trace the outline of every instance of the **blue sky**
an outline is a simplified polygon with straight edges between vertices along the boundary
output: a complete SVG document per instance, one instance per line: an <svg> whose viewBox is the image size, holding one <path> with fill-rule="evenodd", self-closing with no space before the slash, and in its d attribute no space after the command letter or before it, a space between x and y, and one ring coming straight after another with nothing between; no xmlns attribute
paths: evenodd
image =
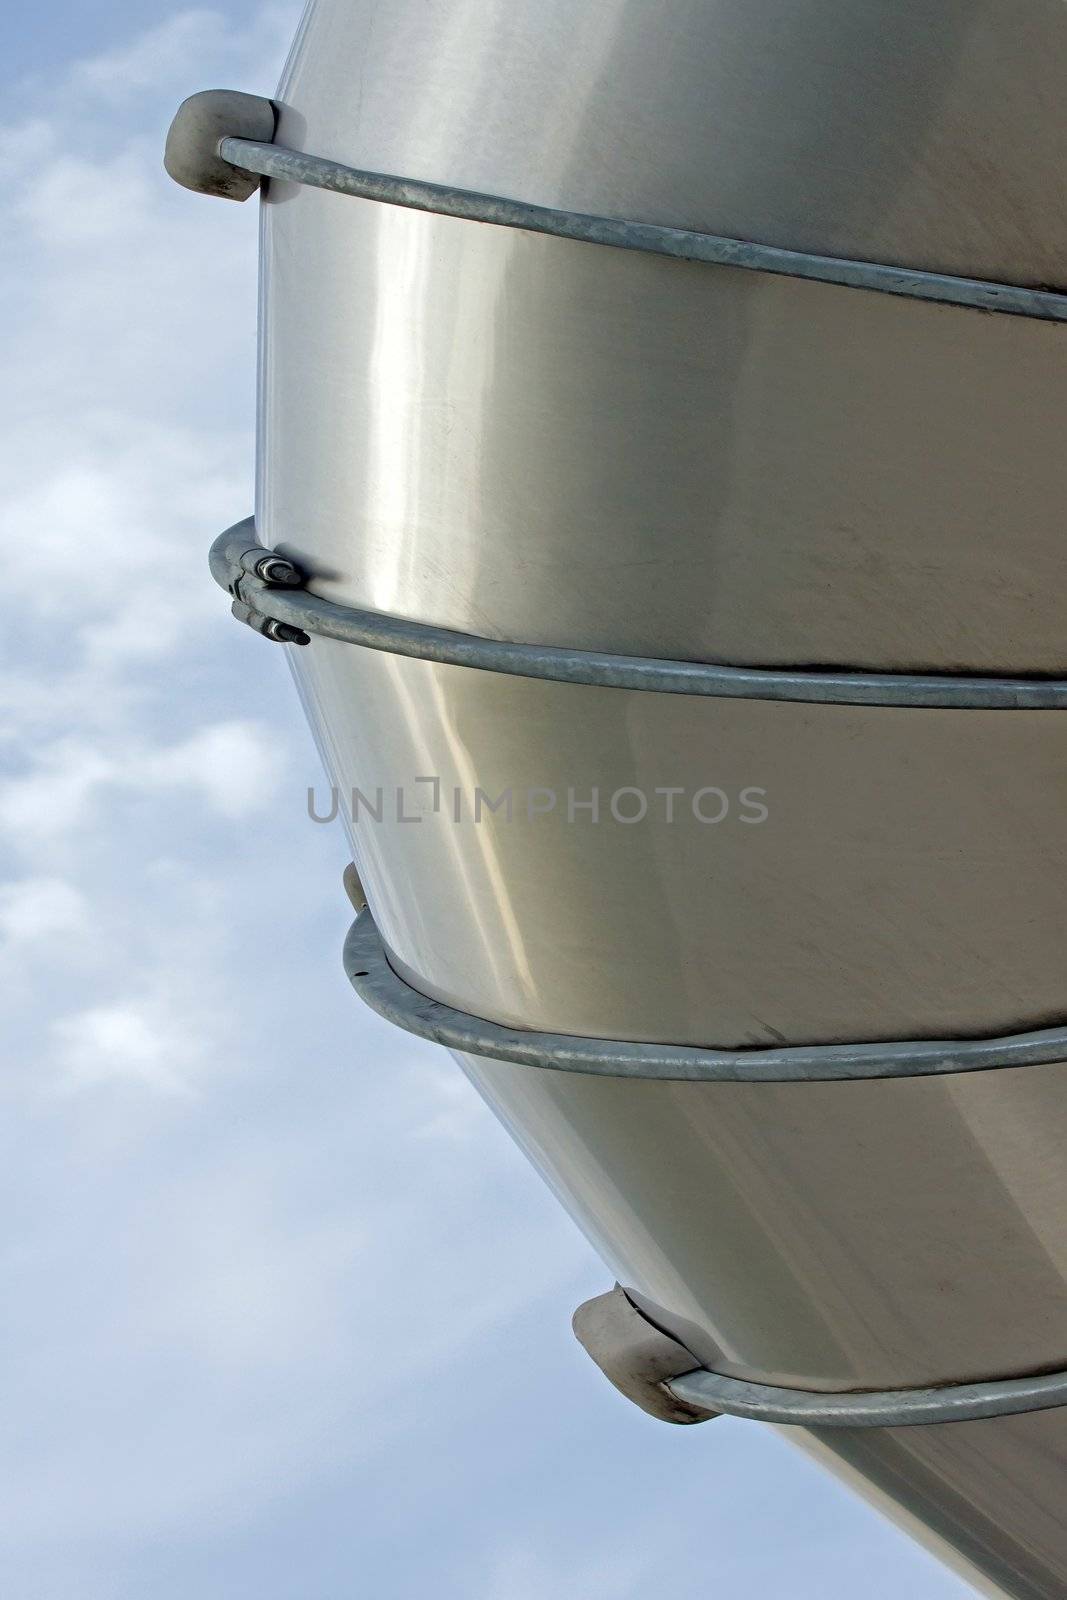
<svg viewBox="0 0 1067 1600"><path fill-rule="evenodd" d="M221 85L271 92L297 15L290 4L196 8L107 0L34 6L5 62L3 146L9 247L0 266L6 351L0 504L9 666L0 694L3 753L0 966L9 1039L2 1079L4 1445L0 1451L0 1585L16 1600L334 1600L347 1595L448 1600L621 1600L773 1597L956 1600L970 1592L773 1432L733 1421L670 1430L626 1405L589 1364L568 1331L573 1306L610 1285L607 1273L444 1054L391 1030L360 1008L341 974L343 837L305 818L305 789L321 779L280 652L233 624L205 569L210 537L252 507L256 211L195 198L165 180L159 160L169 116L186 92Z"/></svg>

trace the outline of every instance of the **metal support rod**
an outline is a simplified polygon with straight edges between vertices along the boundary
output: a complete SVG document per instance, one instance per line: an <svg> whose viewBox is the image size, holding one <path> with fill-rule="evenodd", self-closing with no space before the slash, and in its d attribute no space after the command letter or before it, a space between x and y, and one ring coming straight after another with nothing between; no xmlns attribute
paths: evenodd
<svg viewBox="0 0 1067 1600"><path fill-rule="evenodd" d="M929 1388L837 1393L793 1390L727 1377L702 1368L668 1381L665 1386L677 1400L705 1411L772 1423L809 1427L888 1428L971 1421L1053 1409L1067 1404L1067 1371Z"/></svg>
<svg viewBox="0 0 1067 1600"><path fill-rule="evenodd" d="M1046 710L1067 708L1067 680L1050 678L996 678L979 676L745 668L693 661L675 661L490 639L331 602L302 589L280 588L248 571L249 550L264 558L274 555L256 542L253 522L250 517L226 531L212 546L209 565L218 583L256 615L271 618L303 635L298 644L315 635L407 657L554 682L688 695L810 703L997 710Z"/></svg>
<svg viewBox="0 0 1067 1600"><path fill-rule="evenodd" d="M679 260L745 269L1044 320L1067 321L1067 295L883 264L822 256L663 225L570 212L420 180L367 171L260 140L228 136L219 142L218 155L236 169L348 196L439 215L599 245L656 254Z"/></svg>
<svg viewBox="0 0 1067 1600"><path fill-rule="evenodd" d="M1067 1062L1067 1026L990 1039L917 1041L724 1049L600 1039L511 1028L458 1010L415 989L393 969L370 910L365 908L351 927L344 946L344 969L361 999L385 1019L411 1033L461 1052L530 1066L591 1075L667 1081L778 1083L843 1081L929 1076Z"/></svg>
<svg viewBox="0 0 1067 1600"><path fill-rule="evenodd" d="M1067 1371L888 1390L813 1391L782 1387L723 1375L703 1367L685 1345L651 1320L620 1284L578 1307L572 1325L579 1342L612 1384L646 1412L670 1423L695 1423L724 1415L781 1425L857 1428L907 1427L979 1420L1058 1408L1067 1402Z"/></svg>

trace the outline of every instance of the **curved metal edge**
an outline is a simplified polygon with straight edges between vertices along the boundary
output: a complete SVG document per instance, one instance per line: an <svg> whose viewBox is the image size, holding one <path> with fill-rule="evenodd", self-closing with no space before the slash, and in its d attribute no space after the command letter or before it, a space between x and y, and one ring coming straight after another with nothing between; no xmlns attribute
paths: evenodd
<svg viewBox="0 0 1067 1600"><path fill-rule="evenodd" d="M989 1419L1056 1408L1067 1404L1067 1371L911 1390L861 1391L833 1394L788 1389L727 1377L702 1368L665 1382L664 1387L680 1402L705 1411L771 1423L808 1427L859 1428L919 1426Z"/></svg>
<svg viewBox="0 0 1067 1600"><path fill-rule="evenodd" d="M370 910L365 908L350 928L342 956L347 976L361 999L380 1016L409 1033L460 1052L521 1065L596 1076L675 1082L803 1083L916 1077L1067 1062L1067 1026L993 1039L961 1041L913 1041L732 1050L600 1039L538 1032L509 1027L460 1011L413 988L394 970Z"/></svg>
<svg viewBox="0 0 1067 1600"><path fill-rule="evenodd" d="M739 268L999 313L1059 322L1067 321L1067 294L869 262L821 256L669 226L569 212L414 179L366 171L278 145L240 137L226 137L219 143L219 155L233 165L262 177L275 178L385 204L587 243L656 254L681 260Z"/></svg>
<svg viewBox="0 0 1067 1600"><path fill-rule="evenodd" d="M710 663L630 656L485 638L331 602L300 588L282 588L259 579L246 569L249 552L270 553L256 541L253 519L247 518L224 532L211 547L210 565L217 582L256 615L305 633L429 662L576 685L709 697L802 703L908 707L934 709L1047 710L1067 709L1067 680L1046 678L996 678L979 676L741 668Z"/></svg>
<svg viewBox="0 0 1067 1600"><path fill-rule="evenodd" d="M269 552L258 539L254 516L250 515L229 527L214 540L209 551L209 570L216 583L229 594L236 595L238 583L249 571L244 564L246 558L255 559Z"/></svg>

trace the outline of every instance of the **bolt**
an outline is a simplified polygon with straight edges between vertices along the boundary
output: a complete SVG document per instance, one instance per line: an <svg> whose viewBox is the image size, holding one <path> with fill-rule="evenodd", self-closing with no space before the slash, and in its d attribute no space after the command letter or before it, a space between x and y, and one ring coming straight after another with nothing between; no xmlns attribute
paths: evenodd
<svg viewBox="0 0 1067 1600"><path fill-rule="evenodd" d="M276 642L305 646L310 643L310 636L304 631L294 626L274 618L266 618L262 629L263 635Z"/></svg>
<svg viewBox="0 0 1067 1600"><path fill-rule="evenodd" d="M257 559L254 569L255 575L268 584L291 587L298 587L303 583L302 575L297 567L285 558L271 552Z"/></svg>

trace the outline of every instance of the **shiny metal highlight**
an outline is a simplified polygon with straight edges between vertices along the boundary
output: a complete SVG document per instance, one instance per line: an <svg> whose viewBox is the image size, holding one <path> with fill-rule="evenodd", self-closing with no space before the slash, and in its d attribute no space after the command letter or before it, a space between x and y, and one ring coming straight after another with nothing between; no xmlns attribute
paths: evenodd
<svg viewBox="0 0 1067 1600"><path fill-rule="evenodd" d="M369 908L362 910L346 937L343 956L345 971L360 998L380 1016L408 1032L451 1049L495 1060L589 1075L666 1081L797 1083L932 1076L1067 1061L1067 1028L1052 1028L996 1039L956 1041L922 1041L728 1050L588 1038L510 1028L458 1010L424 994L403 980L392 966Z"/></svg>
<svg viewBox="0 0 1067 1600"><path fill-rule="evenodd" d="M364 171L318 156L259 141L227 136L219 142L221 159L244 171L393 206L609 247L652 253L680 260L739 268L1049 321L1067 321L1067 296L1058 293L871 262L840 259L657 224L576 213L396 175Z"/></svg>

